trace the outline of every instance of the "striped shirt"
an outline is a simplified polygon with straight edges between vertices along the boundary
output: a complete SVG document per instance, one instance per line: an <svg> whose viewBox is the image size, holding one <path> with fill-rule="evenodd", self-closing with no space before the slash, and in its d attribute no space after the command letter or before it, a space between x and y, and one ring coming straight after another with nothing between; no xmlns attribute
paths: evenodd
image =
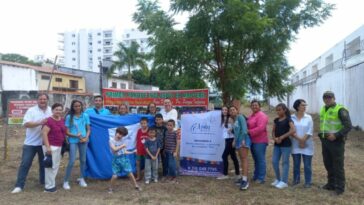
<svg viewBox="0 0 364 205"><path fill-rule="evenodd" d="M166 131L165 136L165 145L164 150L169 153L172 153L176 151L177 141L177 135L176 131L171 131L173 132Z"/></svg>

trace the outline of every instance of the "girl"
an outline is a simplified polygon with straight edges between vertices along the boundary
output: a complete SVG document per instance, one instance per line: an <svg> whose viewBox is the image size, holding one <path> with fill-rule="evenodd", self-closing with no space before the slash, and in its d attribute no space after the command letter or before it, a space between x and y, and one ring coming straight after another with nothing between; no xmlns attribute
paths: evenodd
<svg viewBox="0 0 364 205"><path fill-rule="evenodd" d="M109 140L109 145L111 150L113 154L112 165L112 170L113 174L111 179L110 182L109 193L113 193L113 189L115 181L120 173L126 172L128 176L134 184L135 188L137 191L141 191L141 189L138 185L134 176L132 172L131 164L127 155L132 154L136 151L133 152L127 151L126 148L127 147L123 140L124 137L128 135L128 130L124 127L118 127L116 130L115 136Z"/></svg>
<svg viewBox="0 0 364 205"><path fill-rule="evenodd" d="M118 109L119 115L124 116L124 115L128 115L129 112L127 104L124 103L118 106L120 107Z"/></svg>
<svg viewBox="0 0 364 205"><path fill-rule="evenodd" d="M152 102L148 104L146 114L153 115L154 117L157 113L157 107L155 103L153 102Z"/></svg>
<svg viewBox="0 0 364 205"><path fill-rule="evenodd" d="M314 153L314 145L312 137L313 131L313 121L311 116L305 113L306 109L306 103L303 99L299 99L294 102L293 106L297 113L291 116L293 122L295 126L296 132L292 137L292 147L293 169L293 185L296 185L300 183L300 175L301 157L304 165L305 188L310 188L312 180L312 157Z"/></svg>
<svg viewBox="0 0 364 205"><path fill-rule="evenodd" d="M232 118L230 116L228 112L228 107L223 105L221 115L221 124L223 128L223 136L225 139L225 148L222 156L223 162L223 176L218 177L217 179L228 179L228 156L230 155L233 161L235 169L235 173L237 177L238 178L239 178L240 172L239 167L239 163L236 154L235 147L233 147L234 134L232 133L232 129L234 122Z"/></svg>
<svg viewBox="0 0 364 205"><path fill-rule="evenodd" d="M272 134L274 142L274 146L272 159L272 163L276 178L274 182L270 185L277 187L275 188L282 189L288 187L289 158L291 151L291 142L290 138L295 132L295 128L293 122L290 117L290 112L286 105L281 103L276 106L276 110L278 117L274 119L273 129L272 130ZM282 157L282 176L279 168L279 163Z"/></svg>
<svg viewBox="0 0 364 205"><path fill-rule="evenodd" d="M88 187L83 177L85 169L86 159L86 154L87 144L90 134L90 120L88 114L83 112L83 105L81 101L77 100L73 100L71 103L71 107L69 112L66 117L65 126L66 124L67 130L68 142L70 143L69 160L64 181L63 187L66 191L70 189L69 181L72 169L76 158L76 154L77 150L79 151L80 169L80 178L78 179L80 187Z"/></svg>
<svg viewBox="0 0 364 205"><path fill-rule="evenodd" d="M244 116L238 113L238 109L233 106L229 108L229 113L234 122L233 128L231 132L233 132L235 136L233 144L238 151L239 155L241 159L241 166L243 174L242 178L235 182L240 184L240 190L244 190L248 189L249 185L248 178L247 180L248 172L248 159L247 159L249 148L250 150L251 142L250 138L247 133L247 128L246 121Z"/></svg>
<svg viewBox="0 0 364 205"><path fill-rule="evenodd" d="M53 165L49 168L45 168L45 192L56 192L56 185L55 181L56 177L59 167L61 159L61 151L63 142L65 138L66 132L66 128L64 124L64 119L62 118L63 112L63 107L60 103L56 103L52 105L52 116L48 118L42 129L43 139L43 144L44 142L43 148L45 155L52 156L52 161Z"/></svg>

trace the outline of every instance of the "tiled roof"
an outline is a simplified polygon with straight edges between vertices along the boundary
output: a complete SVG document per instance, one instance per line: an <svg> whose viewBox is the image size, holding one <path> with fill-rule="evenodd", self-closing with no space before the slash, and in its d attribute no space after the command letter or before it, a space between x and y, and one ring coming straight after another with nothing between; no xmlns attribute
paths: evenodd
<svg viewBox="0 0 364 205"><path fill-rule="evenodd" d="M18 67L33 69L33 70L46 73L52 73L52 70L54 74L57 74L71 76L75 77L82 78L82 76L77 75L64 72L58 70L54 70L54 72L52 67L43 67L31 65L18 63L14 62L6 61L1 61L0 59L0 65L8 65Z"/></svg>

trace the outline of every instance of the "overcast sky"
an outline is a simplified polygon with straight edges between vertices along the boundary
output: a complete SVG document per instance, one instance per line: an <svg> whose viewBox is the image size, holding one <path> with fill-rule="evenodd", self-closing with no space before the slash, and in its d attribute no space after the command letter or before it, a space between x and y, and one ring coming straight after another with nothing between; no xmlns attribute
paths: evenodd
<svg viewBox="0 0 364 205"><path fill-rule="evenodd" d="M136 0L1 0L0 25L0 53L18 53L26 56L32 59L36 55L42 54L48 57L53 57L59 53L57 49L58 45L58 38L57 33L75 29L88 28L116 28L121 30L128 28L136 28L136 26L132 21L131 15L136 9ZM305 30L301 30L297 38L296 42L292 43L291 48L287 55L290 64L299 70L329 49L352 32L364 24L364 0L326 0L336 4L336 9L325 23L318 27L312 28ZM168 9L169 0L160 0L163 9ZM183 23L184 17L180 17L176 20Z"/></svg>

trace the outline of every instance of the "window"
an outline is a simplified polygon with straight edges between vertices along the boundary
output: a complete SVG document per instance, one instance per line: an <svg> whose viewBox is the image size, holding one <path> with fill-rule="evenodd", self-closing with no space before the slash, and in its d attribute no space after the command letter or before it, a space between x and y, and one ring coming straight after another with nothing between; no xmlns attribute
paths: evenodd
<svg viewBox="0 0 364 205"><path fill-rule="evenodd" d="M75 38L77 36L75 34L71 34L73 35L71 36Z"/></svg>
<svg viewBox="0 0 364 205"><path fill-rule="evenodd" d="M92 42L89 42L89 45L92 46Z"/></svg>
<svg viewBox="0 0 364 205"><path fill-rule="evenodd" d="M90 61L93 61L93 58L89 58Z"/></svg>
<svg viewBox="0 0 364 205"><path fill-rule="evenodd" d="M50 76L46 75L41 75L41 79L44 80L50 80Z"/></svg>
<svg viewBox="0 0 364 205"><path fill-rule="evenodd" d="M111 60L111 57L106 57L105 60Z"/></svg>
<svg viewBox="0 0 364 205"><path fill-rule="evenodd" d="M357 37L357 38L353 40L346 45L346 50L345 48L346 54L346 58L349 58L355 55L360 54L360 37Z"/></svg>
<svg viewBox="0 0 364 205"><path fill-rule="evenodd" d="M106 45L111 45L111 42L110 41L106 41L105 44Z"/></svg>
<svg viewBox="0 0 364 205"><path fill-rule="evenodd" d="M99 36L101 36L101 33L99 32L96 34Z"/></svg>
<svg viewBox="0 0 364 205"><path fill-rule="evenodd" d="M75 45L76 45L76 42L73 42L70 44Z"/></svg>
<svg viewBox="0 0 364 205"><path fill-rule="evenodd" d="M327 56L325 60L325 64L326 66L332 63L333 63L333 54L332 54L328 56Z"/></svg>
<svg viewBox="0 0 364 205"><path fill-rule="evenodd" d="M76 80L71 80L69 81L70 83L70 88L74 89L78 89L78 81Z"/></svg>
<svg viewBox="0 0 364 205"><path fill-rule="evenodd" d="M72 49L72 53L75 53L77 51L73 50Z"/></svg>
<svg viewBox="0 0 364 205"><path fill-rule="evenodd" d="M101 44L101 41L98 41L98 44Z"/></svg>
<svg viewBox="0 0 364 205"><path fill-rule="evenodd" d="M89 50L89 53L92 53L92 50Z"/></svg>
<svg viewBox="0 0 364 205"><path fill-rule="evenodd" d="M126 38L129 38L130 36L130 34L126 34Z"/></svg>
<svg viewBox="0 0 364 205"><path fill-rule="evenodd" d="M307 77L307 71L304 71L303 74L303 78Z"/></svg>
<svg viewBox="0 0 364 205"><path fill-rule="evenodd" d="M76 61L76 58L72 58L72 61Z"/></svg>
<svg viewBox="0 0 364 205"><path fill-rule="evenodd" d="M98 57L98 60L101 60L101 57Z"/></svg>
<svg viewBox="0 0 364 205"><path fill-rule="evenodd" d="M62 82L62 78L55 78L55 81L58 82Z"/></svg>
<svg viewBox="0 0 364 205"><path fill-rule="evenodd" d="M101 52L101 49L96 50L99 52Z"/></svg>
<svg viewBox="0 0 364 205"><path fill-rule="evenodd" d="M126 89L126 84L124 83L120 83L120 88L122 89Z"/></svg>
<svg viewBox="0 0 364 205"><path fill-rule="evenodd" d="M112 84L111 88L117 88L117 83L116 82L112 82Z"/></svg>
<svg viewBox="0 0 364 205"><path fill-rule="evenodd" d="M110 33L105 33L104 36L106 38L112 37L112 34Z"/></svg>
<svg viewBox="0 0 364 205"><path fill-rule="evenodd" d="M109 53L109 49L105 49L105 53Z"/></svg>
<svg viewBox="0 0 364 205"><path fill-rule="evenodd" d="M318 65L316 63L313 67L312 65L312 73L316 73L318 70Z"/></svg>

